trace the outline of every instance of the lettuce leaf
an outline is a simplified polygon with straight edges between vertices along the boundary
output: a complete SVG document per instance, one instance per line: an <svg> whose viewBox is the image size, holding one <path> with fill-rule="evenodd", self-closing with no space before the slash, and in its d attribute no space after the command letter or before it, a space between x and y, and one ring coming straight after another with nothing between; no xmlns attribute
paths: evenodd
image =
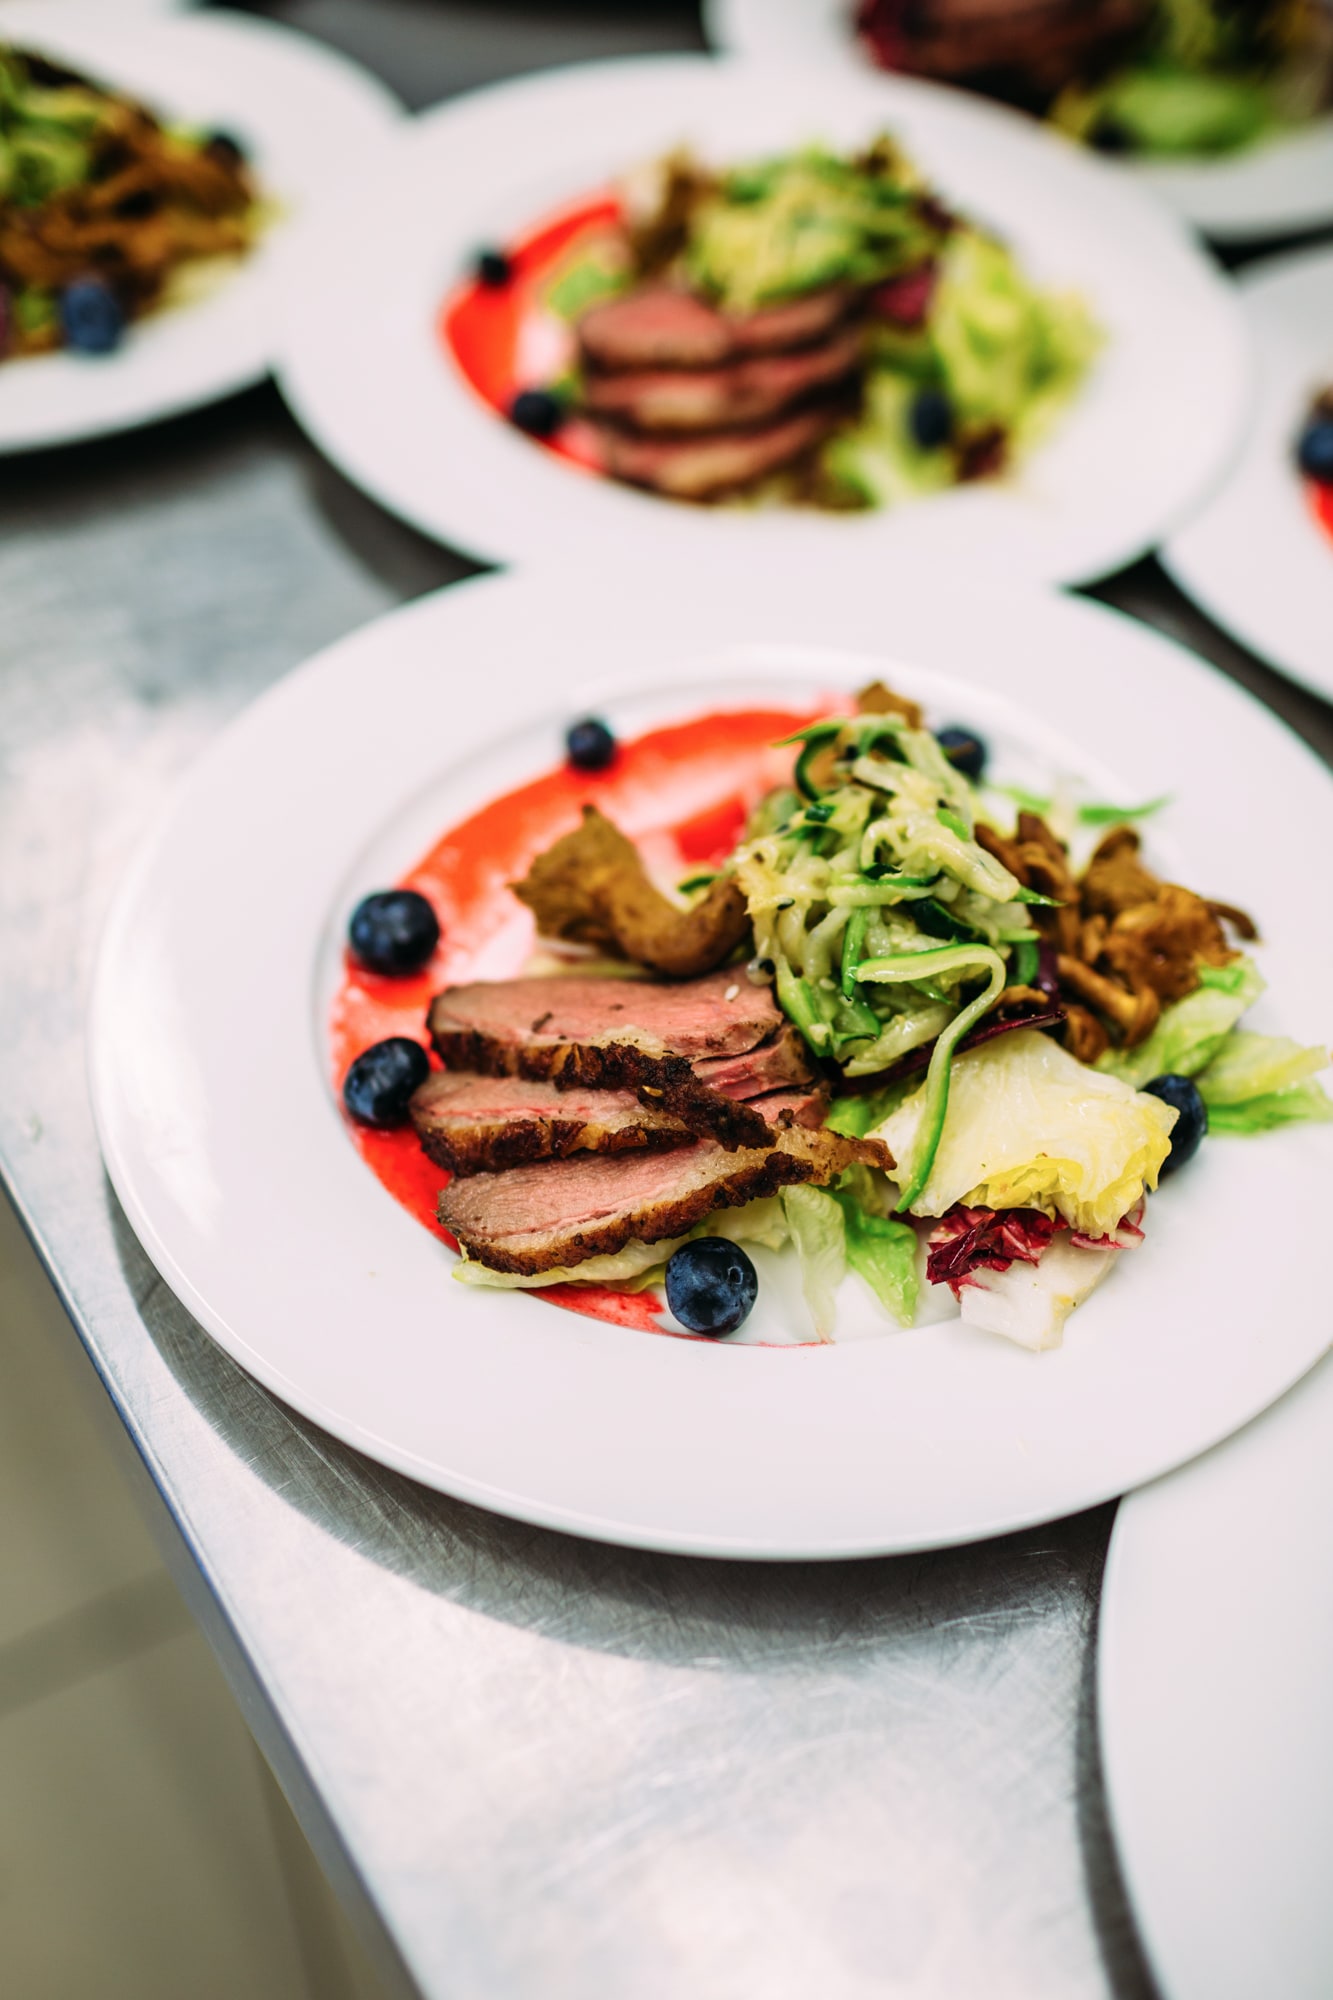
<svg viewBox="0 0 1333 2000"><path fill-rule="evenodd" d="M1201 967L1199 989L1165 1008L1153 1032L1134 1049L1111 1049L1097 1061L1096 1070L1116 1077L1136 1088L1158 1076L1168 1074L1195 1076L1211 1061L1236 1023L1264 990L1265 982L1251 959L1242 957L1225 968Z"/></svg>
<svg viewBox="0 0 1333 2000"><path fill-rule="evenodd" d="M1111 1232L1157 1180L1177 1113L1157 1098L1135 1091L1118 1079L1078 1063L1059 1044L1034 1030L1020 1030L973 1048L954 1060L949 1104L929 1178L911 1208L917 1215L942 1216L956 1203L994 1209L1033 1207L1064 1218L1073 1228L1094 1238ZM926 1097L921 1089L905 1101L877 1132L899 1160L911 1160Z"/></svg>
<svg viewBox="0 0 1333 2000"><path fill-rule="evenodd" d="M650 1244L634 1240L615 1253L593 1257L574 1267L559 1268L536 1274L505 1273L493 1270L463 1253L452 1274L458 1282L477 1287L504 1289L533 1289L568 1283L617 1284L628 1290L641 1290L658 1279L668 1257L689 1238L685 1237Z"/></svg>
<svg viewBox="0 0 1333 2000"><path fill-rule="evenodd" d="M1286 1037L1274 1037L1234 1030L1196 1081L1208 1109L1209 1127L1213 1132L1255 1133L1291 1123L1333 1119L1333 1105L1314 1074L1329 1065L1329 1052L1321 1047L1305 1047Z"/></svg>
<svg viewBox="0 0 1333 2000"><path fill-rule="evenodd" d="M917 1242L915 1229L898 1218L867 1213L851 1198L839 1196L844 1214L847 1262L852 1270L862 1277L891 1316L903 1326L911 1326L915 1319L918 1295Z"/></svg>
<svg viewBox="0 0 1333 2000"><path fill-rule="evenodd" d="M782 1190L781 1200L788 1225L800 1261L803 1293L819 1340L830 1338L836 1318L836 1291L847 1266L847 1236L842 1205L830 1192L810 1186L801 1185Z"/></svg>
<svg viewBox="0 0 1333 2000"><path fill-rule="evenodd" d="M1209 1132L1249 1135L1300 1122L1323 1122L1333 1118L1333 1104L1318 1081L1309 1080L1280 1091L1259 1096L1245 1102L1208 1108Z"/></svg>

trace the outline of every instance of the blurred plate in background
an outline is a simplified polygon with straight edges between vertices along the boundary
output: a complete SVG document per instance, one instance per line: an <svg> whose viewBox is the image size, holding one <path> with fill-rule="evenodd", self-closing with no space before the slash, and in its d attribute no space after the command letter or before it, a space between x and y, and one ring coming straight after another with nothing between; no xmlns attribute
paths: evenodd
<svg viewBox="0 0 1333 2000"><path fill-rule="evenodd" d="M1317 518L1312 497L1295 464L1294 449L1315 393L1333 383L1333 248L1323 247L1248 266L1239 279L1242 303L1252 331L1259 380L1249 431L1224 483L1164 548L1163 561L1177 582L1207 613L1275 667L1333 700L1333 528Z"/></svg>
<svg viewBox="0 0 1333 2000"><path fill-rule="evenodd" d="M1232 291L1173 218L1128 178L1028 120L984 100L914 82L665 56L573 68L480 91L415 120L348 198L323 204L304 229L288 267L280 383L299 421L347 476L424 532L493 561L595 555L610 562L645 549L678 564L706 549L767 556L777 564L949 560L1062 583L1095 578L1142 554L1194 507L1222 472L1245 413L1249 363ZM1104 348L1041 444L1010 474L876 512L829 514L810 508L699 507L663 500L558 460L504 421L466 382L439 329L442 308L485 244L503 244L642 163L687 142L712 161L737 161L818 138L835 145L860 145L887 126L952 204L1005 237L1038 283L1081 293L1106 335ZM374 281L348 245L375 243Z"/></svg>
<svg viewBox="0 0 1333 2000"><path fill-rule="evenodd" d="M1241 241L1317 227L1333 220L1333 116L1325 115L1302 129L1231 156L1212 159L1135 159L1126 168L1170 203L1179 214L1218 241ZM704 0L705 27L711 43L718 49L760 59L802 64L831 63L864 76L879 73L851 30L857 0Z"/></svg>
<svg viewBox="0 0 1333 2000"><path fill-rule="evenodd" d="M1120 1861L1142 1936L1165 2000L1326 2000L1333 1988L1333 1906L1327 1879L1333 1824L1333 1363L1328 1361L1247 1430L1179 1473L1130 1497L1117 1516L1105 1578L1099 1629L1099 1713L1103 1762Z"/></svg>
<svg viewBox="0 0 1333 2000"><path fill-rule="evenodd" d="M0 31L16 41L87 72L95 81L123 88L169 119L233 132L251 154L262 194L276 203L276 217L250 255L198 297L135 321L118 350L103 357L60 352L0 362L0 454L62 444L137 427L250 387L268 372L274 348L272 274L294 219L334 188L399 119L399 106L383 84L326 46L265 21L237 14L153 15L149 11L25 2L5 9Z"/></svg>

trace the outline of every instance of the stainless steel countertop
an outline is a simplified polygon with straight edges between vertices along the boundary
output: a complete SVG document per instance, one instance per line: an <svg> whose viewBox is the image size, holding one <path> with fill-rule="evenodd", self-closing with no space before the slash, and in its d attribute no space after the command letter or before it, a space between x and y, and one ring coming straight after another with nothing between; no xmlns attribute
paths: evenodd
<svg viewBox="0 0 1333 2000"><path fill-rule="evenodd" d="M313 650L398 601L469 572L466 564L390 521L322 464L266 390L132 438L5 463L0 488L0 1148L5 1176L104 1385L169 1560L311 1837L384 1967L388 1988L440 2000L805 2000L895 1994L915 2000L1141 2000L1150 1994L1108 1843L1092 1712L1091 1649L1111 1508L976 1548L890 1561L772 1569L624 1553L497 1520L381 1470L294 1417L219 1352L158 1280L128 1229L100 1168L83 1079L82 1016L98 928L120 870L174 778L244 702ZM294 0L267 10L360 54L417 106L506 70L631 48L698 46L697 20L687 4L431 4L431 0ZM1098 593L1193 643L1333 756L1333 714L1237 651L1145 563Z"/></svg>

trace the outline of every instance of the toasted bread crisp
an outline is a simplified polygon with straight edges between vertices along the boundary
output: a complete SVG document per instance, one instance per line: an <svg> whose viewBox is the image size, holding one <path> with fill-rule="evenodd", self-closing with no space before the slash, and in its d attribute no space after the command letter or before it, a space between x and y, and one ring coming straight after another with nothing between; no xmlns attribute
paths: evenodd
<svg viewBox="0 0 1333 2000"><path fill-rule="evenodd" d="M893 692L880 680L868 684L856 694L857 712L863 714L889 714L901 716L910 728L919 729L923 727L923 711L918 704Z"/></svg>
<svg viewBox="0 0 1333 2000"><path fill-rule="evenodd" d="M514 893L533 911L542 935L590 944L675 979L702 975L724 963L748 935L749 921L744 895L730 878L719 877L700 900L687 910L672 903L650 880L635 845L593 806L585 806L582 823L534 861L523 881L514 885Z"/></svg>

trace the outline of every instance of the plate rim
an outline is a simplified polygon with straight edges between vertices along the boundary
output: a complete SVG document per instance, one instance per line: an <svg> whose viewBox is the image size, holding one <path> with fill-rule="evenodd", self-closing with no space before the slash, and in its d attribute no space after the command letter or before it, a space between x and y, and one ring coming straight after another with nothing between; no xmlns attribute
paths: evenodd
<svg viewBox="0 0 1333 2000"><path fill-rule="evenodd" d="M1243 493L1252 453L1266 451L1273 441L1271 421L1278 413L1269 407L1268 394L1276 385L1269 382L1272 327L1263 325L1252 302L1307 280L1324 285L1333 313L1333 244L1332 240L1290 249L1254 261L1237 274L1237 291L1249 325L1258 378L1247 425L1227 470L1197 510L1163 541L1158 557L1173 582L1211 620L1271 668L1325 700L1333 700L1333 656L1324 671L1285 652L1281 639L1273 642L1262 613L1252 616L1250 607L1237 608L1214 591L1214 577L1202 574L1211 567L1211 559L1196 552L1196 544L1212 532L1215 513ZM1333 542L1310 523L1309 539L1327 559L1327 593L1329 617L1333 619ZM1333 380L1333 332L1324 347L1326 379ZM1252 525L1261 531L1267 517L1260 512Z"/></svg>

